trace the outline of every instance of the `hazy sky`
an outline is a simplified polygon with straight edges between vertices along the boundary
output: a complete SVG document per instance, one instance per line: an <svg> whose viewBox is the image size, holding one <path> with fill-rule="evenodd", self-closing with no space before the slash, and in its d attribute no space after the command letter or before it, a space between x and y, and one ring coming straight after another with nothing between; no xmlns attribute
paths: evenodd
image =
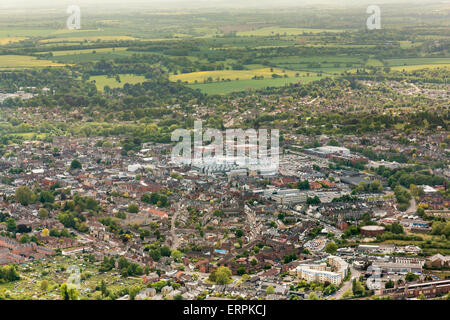
<svg viewBox="0 0 450 320"><path fill-rule="evenodd" d="M426 3L450 3L450 0L0 0L0 9L14 9L29 8L33 7L38 8L57 8L66 6L73 4L89 7L96 7L107 6L109 10L113 7L122 7L135 8L141 6L147 8L153 8L157 9L166 8L201 8L224 7L230 8L247 6L250 7L270 8L291 6L320 5L331 7L340 6L346 6L370 4L397 3L409 3L413 2Z"/></svg>

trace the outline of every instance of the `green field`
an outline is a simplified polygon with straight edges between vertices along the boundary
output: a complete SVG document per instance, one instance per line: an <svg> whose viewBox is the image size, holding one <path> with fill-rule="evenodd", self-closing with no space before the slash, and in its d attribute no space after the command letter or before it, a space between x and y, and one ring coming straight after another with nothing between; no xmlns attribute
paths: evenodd
<svg viewBox="0 0 450 320"><path fill-rule="evenodd" d="M227 94L232 92L236 92L248 90L253 90L260 89L268 87L278 87L300 82L302 83L306 83L317 80L320 80L322 77L315 75L305 76L307 75L302 75L298 77L293 77L273 79L253 80L243 80L219 82L200 84L193 84L187 85L194 89L198 89L204 93L209 95L220 94Z"/></svg>
<svg viewBox="0 0 450 320"><path fill-rule="evenodd" d="M119 47L117 48L107 48L89 49L73 50L69 50L53 51L51 52L54 57L70 55L78 55L90 53L93 53L94 50L97 53L114 53L124 51L128 48L123 47ZM41 52L44 53L46 52Z"/></svg>
<svg viewBox="0 0 450 320"><path fill-rule="evenodd" d="M226 70L208 71L188 73L175 75L171 75L170 78L171 81L178 81L178 80L192 84L198 82L206 82L209 77L212 81L223 80L247 80L251 79L256 76L261 76L265 78L271 78L273 74L277 74L281 76L286 75L290 77L295 76L295 72L287 70L266 68L261 69L245 70Z"/></svg>
<svg viewBox="0 0 450 320"><path fill-rule="evenodd" d="M278 57L270 59L270 62L281 68L286 68L292 70L314 72L321 72L329 74L339 74L346 70L357 67L362 67L364 63L362 58L357 56L345 56L308 56L304 57L300 56Z"/></svg>
<svg viewBox="0 0 450 320"><path fill-rule="evenodd" d="M279 34L280 35L299 35L311 33L314 34L322 33L326 32L337 33L343 32L344 30L323 29L295 28L270 27L269 27L265 27L267 28L262 28L254 30L248 31L237 32L237 36L270 36Z"/></svg>
<svg viewBox="0 0 450 320"><path fill-rule="evenodd" d="M100 52L94 49L95 50L87 50L86 53L76 54L78 53L71 53L64 55L57 55L48 59L52 59L54 61L62 63L75 63L73 64L79 63L103 60L111 60L125 56L132 56L135 52L128 51L122 50L110 51ZM123 47L119 49L124 49Z"/></svg>
<svg viewBox="0 0 450 320"><path fill-rule="evenodd" d="M427 65L446 64L450 64L450 58L444 58L446 57L442 58L415 58L393 59L389 59L385 60L389 66L395 67L396 66L402 66L423 65Z"/></svg>
<svg viewBox="0 0 450 320"><path fill-rule="evenodd" d="M126 83L131 84L135 84L145 82L146 78L143 76L136 75L130 74L120 74L120 82L117 81L115 77L109 78L111 77L105 76L94 76L90 77L90 81L95 81L98 90L103 91L105 86L109 86L111 88L119 88L123 87Z"/></svg>

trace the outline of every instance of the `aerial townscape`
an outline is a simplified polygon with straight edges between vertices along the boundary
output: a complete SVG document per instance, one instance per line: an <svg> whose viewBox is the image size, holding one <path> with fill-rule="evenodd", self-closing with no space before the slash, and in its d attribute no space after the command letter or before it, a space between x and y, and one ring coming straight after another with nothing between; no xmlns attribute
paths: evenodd
<svg viewBox="0 0 450 320"><path fill-rule="evenodd" d="M374 22L381 14L381 25L371 24L368 1L283 1L276 7L269 1L174 1L160 2L80 1L70 15L65 3L42 2L34 7L25 1L7 1L0 5L0 300L450 300L450 134L449 130L450 84L450 3L434 0L380 1L373 14ZM233 158L221 153L206 133L207 129L215 129L214 142L222 140L230 147L229 129L245 133L244 139L231 140ZM174 132L185 132L185 138L201 134L202 144L187 140L188 161L180 161ZM267 151L261 140L264 131L271 138ZM266 157L264 162L253 162L252 154ZM251 140L250 132L257 132L258 140Z"/></svg>

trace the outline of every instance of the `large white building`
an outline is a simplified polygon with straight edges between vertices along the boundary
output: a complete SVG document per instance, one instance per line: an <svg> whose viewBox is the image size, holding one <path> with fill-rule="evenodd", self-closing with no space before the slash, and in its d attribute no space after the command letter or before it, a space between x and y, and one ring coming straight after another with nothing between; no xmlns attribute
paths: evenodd
<svg viewBox="0 0 450 320"><path fill-rule="evenodd" d="M324 262L319 264L303 264L299 265L296 269L297 276L301 279L305 280L309 282L327 282L331 283L335 285L340 285L347 275L348 271L348 263L343 260L342 258L334 256L330 256L328 259L328 264Z"/></svg>
<svg viewBox="0 0 450 320"><path fill-rule="evenodd" d="M271 196L271 198L280 204L293 204L297 203L306 202L307 198L307 194L303 192L299 192L301 191L297 189L287 189L285 190L278 190L274 192Z"/></svg>

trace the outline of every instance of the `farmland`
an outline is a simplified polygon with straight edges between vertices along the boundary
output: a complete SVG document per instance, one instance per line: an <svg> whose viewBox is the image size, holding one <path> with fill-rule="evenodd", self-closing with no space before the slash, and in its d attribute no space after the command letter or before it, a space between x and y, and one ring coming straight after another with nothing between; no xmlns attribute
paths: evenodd
<svg viewBox="0 0 450 320"><path fill-rule="evenodd" d="M260 36L283 35L295 35L312 34L327 33L325 32L338 33L342 32L345 30L328 29L324 29L302 28L294 28L272 27L268 27L259 29L247 31L237 32L237 36Z"/></svg>
<svg viewBox="0 0 450 320"><path fill-rule="evenodd" d="M4 69L23 68L30 68L53 67L61 67L65 65L58 63L46 60L40 60L35 57L28 56L14 55L0 55L0 68Z"/></svg>
<svg viewBox="0 0 450 320"><path fill-rule="evenodd" d="M302 75L298 77L292 77L273 79L251 80L239 80L220 82L207 83L197 84L192 84L188 86L194 89L198 89L204 93L211 95L218 94L227 94L232 92L236 92L250 90L255 90L268 87L276 87L283 86L296 83L306 83L317 80L321 79L323 77L316 75L312 75L308 76Z"/></svg>
<svg viewBox="0 0 450 320"><path fill-rule="evenodd" d="M94 76L89 79L89 81L95 81L98 90L103 91L105 86L109 86L111 88L118 88L122 87L126 83L131 84L135 84L140 83L145 81L145 77L143 76L139 76L131 74L119 74L120 82L116 80L116 77L100 76Z"/></svg>
<svg viewBox="0 0 450 320"><path fill-rule="evenodd" d="M170 75L170 80L175 81L180 81L192 84L194 83L203 82L213 81L234 80L248 80L257 77L271 78L274 75L283 76L295 76L295 72L280 69L262 68L264 69L244 70L230 70L210 71L198 72L175 75Z"/></svg>

